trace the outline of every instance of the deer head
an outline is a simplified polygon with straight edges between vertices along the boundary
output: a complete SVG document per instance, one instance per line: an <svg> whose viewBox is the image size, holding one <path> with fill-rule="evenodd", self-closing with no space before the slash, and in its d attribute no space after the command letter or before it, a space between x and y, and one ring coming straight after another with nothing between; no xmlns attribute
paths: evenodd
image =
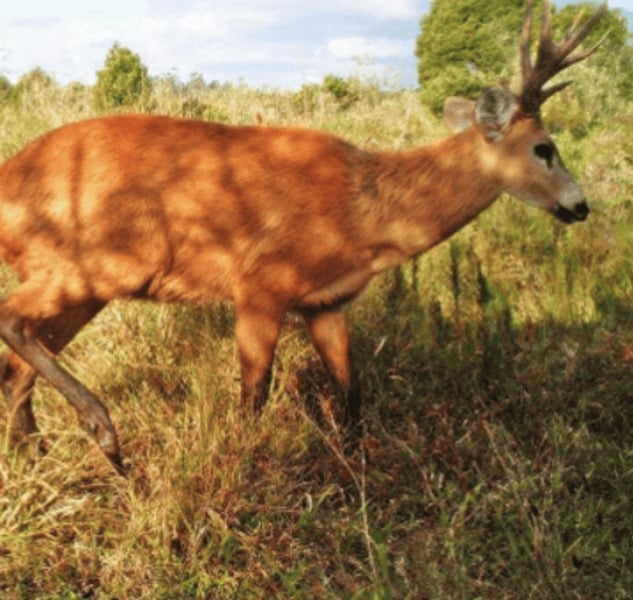
<svg viewBox="0 0 633 600"><path fill-rule="evenodd" d="M463 130L475 124L488 142L489 162L498 169L500 164L505 164L503 190L522 200L547 210L563 221L569 223L585 219L589 212L582 190L567 171L555 146L541 124L540 107L550 97L572 83L567 81L544 87L553 77L570 66L583 60L593 53L596 47L574 52L599 20L607 7L603 4L579 29L582 13L578 16L560 45L552 42L551 9L550 0L544 0L543 15L535 63L530 52L533 4L530 0L526 8L520 42L520 62L522 79L519 93L515 95L506 87L494 87L484 91L476 102L450 96L444 104L444 120L452 129Z"/></svg>

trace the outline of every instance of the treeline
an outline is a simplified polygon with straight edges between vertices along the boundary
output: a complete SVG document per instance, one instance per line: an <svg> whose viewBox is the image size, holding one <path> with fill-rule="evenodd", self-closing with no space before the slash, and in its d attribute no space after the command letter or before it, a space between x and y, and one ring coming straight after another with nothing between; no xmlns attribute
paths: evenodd
<svg viewBox="0 0 633 600"><path fill-rule="evenodd" d="M115 42L108 53L103 68L98 71L95 86L89 86L75 81L66 87L66 91L77 97L88 97L93 111L100 113L122 110L136 110L153 113L157 108L156 92L182 97L181 116L196 118L218 118L212 108L200 100L200 96L215 91L227 92L237 86L231 83L222 83L216 80L206 82L200 73L192 73L187 81L181 81L173 73L151 78L139 55ZM389 84L385 85L377 79L355 76L344 78L328 73L320 84L305 84L297 91L292 93L292 101L299 112L310 112L318 103L322 94L326 94L341 110L346 110L358 102L362 97L388 93ZM62 88L53 77L38 67L26 73L14 84L5 76L0 76L0 104L19 104L24 97Z"/></svg>

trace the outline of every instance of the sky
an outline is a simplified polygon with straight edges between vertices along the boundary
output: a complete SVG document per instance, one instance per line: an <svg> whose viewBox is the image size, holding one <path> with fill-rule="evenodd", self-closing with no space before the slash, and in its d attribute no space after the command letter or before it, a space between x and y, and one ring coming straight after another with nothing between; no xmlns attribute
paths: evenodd
<svg viewBox="0 0 633 600"><path fill-rule="evenodd" d="M152 77L171 74L186 82L193 73L201 74L206 81L244 83L254 87L296 89L306 83L321 82L325 74L374 76L395 87L416 85L416 60L413 54L420 18L429 8L430 0L320 0L313 2L293 0L21 0L12 2L3 0L0 5L0 73L15 82L20 75L38 66L64 84L74 81L93 84L111 46L116 42L139 54ZM633 19L633 0L611 0L608 7L629 10Z"/></svg>

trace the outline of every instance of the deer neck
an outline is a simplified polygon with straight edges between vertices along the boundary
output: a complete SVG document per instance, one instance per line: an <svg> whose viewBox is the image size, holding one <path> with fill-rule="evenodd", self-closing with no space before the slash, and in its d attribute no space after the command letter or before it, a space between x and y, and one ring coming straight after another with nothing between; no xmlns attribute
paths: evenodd
<svg viewBox="0 0 633 600"><path fill-rule="evenodd" d="M472 128L457 135L416 150L405 152L377 153L363 178L367 210L370 214L371 231L365 232L375 251L374 268L378 271L403 261L430 248L448 237L472 220L495 200L502 191L499 177L495 175L496 160L488 144L476 128Z"/></svg>

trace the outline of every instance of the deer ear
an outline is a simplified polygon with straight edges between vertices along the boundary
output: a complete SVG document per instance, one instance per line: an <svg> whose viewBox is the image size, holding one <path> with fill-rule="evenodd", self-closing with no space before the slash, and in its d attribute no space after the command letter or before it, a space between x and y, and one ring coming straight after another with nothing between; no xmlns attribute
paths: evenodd
<svg viewBox="0 0 633 600"><path fill-rule="evenodd" d="M496 141L502 138L510 125L518 107L518 104L514 95L509 89L500 87L493 87L484 91L480 96L476 102L475 109L475 121L483 131L486 138L492 141Z"/></svg>

